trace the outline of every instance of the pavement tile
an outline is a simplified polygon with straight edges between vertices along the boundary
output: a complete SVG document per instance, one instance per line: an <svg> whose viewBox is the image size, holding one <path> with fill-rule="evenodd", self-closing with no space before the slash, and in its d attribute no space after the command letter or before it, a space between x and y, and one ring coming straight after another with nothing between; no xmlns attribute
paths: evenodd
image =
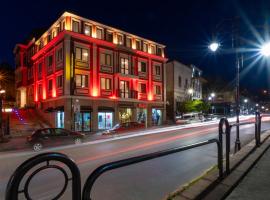
<svg viewBox="0 0 270 200"><path fill-rule="evenodd" d="M238 171L234 170L231 174L222 181L222 184L224 184L228 186L232 186L240 179L243 174L243 172Z"/></svg>
<svg viewBox="0 0 270 200"><path fill-rule="evenodd" d="M224 195L223 194L227 193L227 191L231 188L228 186L223 184L219 184L216 188L215 186L215 189L205 197L204 196L203 200L218 200L222 198L220 197Z"/></svg>

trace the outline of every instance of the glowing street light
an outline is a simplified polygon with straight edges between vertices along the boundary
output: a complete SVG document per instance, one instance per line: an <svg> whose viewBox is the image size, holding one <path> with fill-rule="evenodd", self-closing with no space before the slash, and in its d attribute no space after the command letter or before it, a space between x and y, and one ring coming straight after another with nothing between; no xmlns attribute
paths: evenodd
<svg viewBox="0 0 270 200"><path fill-rule="evenodd" d="M212 99L212 97L208 97L208 100L211 101Z"/></svg>
<svg viewBox="0 0 270 200"><path fill-rule="evenodd" d="M266 107L263 106L260 108L264 109Z"/></svg>
<svg viewBox="0 0 270 200"><path fill-rule="evenodd" d="M269 42L265 44L261 47L260 52L263 56L268 57L270 56L270 42Z"/></svg>
<svg viewBox="0 0 270 200"><path fill-rule="evenodd" d="M189 89L188 90L188 94L193 94L193 89L191 88Z"/></svg>
<svg viewBox="0 0 270 200"><path fill-rule="evenodd" d="M211 93L211 97L214 98L215 97L215 93Z"/></svg>
<svg viewBox="0 0 270 200"><path fill-rule="evenodd" d="M256 107L260 106L258 105L260 104L256 104Z"/></svg>
<svg viewBox="0 0 270 200"><path fill-rule="evenodd" d="M218 44L220 43L214 42L213 42L207 47L213 52L217 51L220 45Z"/></svg>
<svg viewBox="0 0 270 200"><path fill-rule="evenodd" d="M0 94L4 94L6 91L2 89L0 90Z"/></svg>
<svg viewBox="0 0 270 200"><path fill-rule="evenodd" d="M248 101L248 99L244 99L244 102L247 103Z"/></svg>

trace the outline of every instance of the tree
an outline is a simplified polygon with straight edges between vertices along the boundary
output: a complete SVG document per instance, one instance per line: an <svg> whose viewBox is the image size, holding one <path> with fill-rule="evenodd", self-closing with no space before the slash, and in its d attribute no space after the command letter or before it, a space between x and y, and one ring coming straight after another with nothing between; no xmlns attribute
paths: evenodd
<svg viewBox="0 0 270 200"><path fill-rule="evenodd" d="M210 108L210 104L201 100L190 100L183 102L180 107L180 111L183 113L190 112L207 112Z"/></svg>

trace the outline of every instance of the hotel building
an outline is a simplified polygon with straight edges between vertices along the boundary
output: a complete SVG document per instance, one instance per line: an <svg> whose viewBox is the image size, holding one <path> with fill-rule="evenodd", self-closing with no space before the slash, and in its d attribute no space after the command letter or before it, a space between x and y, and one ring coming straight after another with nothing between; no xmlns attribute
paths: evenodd
<svg viewBox="0 0 270 200"><path fill-rule="evenodd" d="M28 44L17 44L14 49L16 68L15 74L17 95L16 99L18 107L35 107L39 115L47 120L52 127L58 127L85 132L97 131L110 128L114 125L121 122L138 121L146 124L146 126L161 125L166 119L166 111L165 64L167 60L164 55L164 45L155 42L97 22L66 12L39 38L33 38Z"/></svg>

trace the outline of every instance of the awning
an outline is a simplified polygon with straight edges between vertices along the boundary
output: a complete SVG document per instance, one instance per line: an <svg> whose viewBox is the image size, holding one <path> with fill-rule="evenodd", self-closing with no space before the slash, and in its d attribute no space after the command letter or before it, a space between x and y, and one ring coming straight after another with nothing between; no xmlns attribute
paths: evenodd
<svg viewBox="0 0 270 200"><path fill-rule="evenodd" d="M103 111L114 112L114 108L111 107L101 106L99 108L98 106L98 111Z"/></svg>

